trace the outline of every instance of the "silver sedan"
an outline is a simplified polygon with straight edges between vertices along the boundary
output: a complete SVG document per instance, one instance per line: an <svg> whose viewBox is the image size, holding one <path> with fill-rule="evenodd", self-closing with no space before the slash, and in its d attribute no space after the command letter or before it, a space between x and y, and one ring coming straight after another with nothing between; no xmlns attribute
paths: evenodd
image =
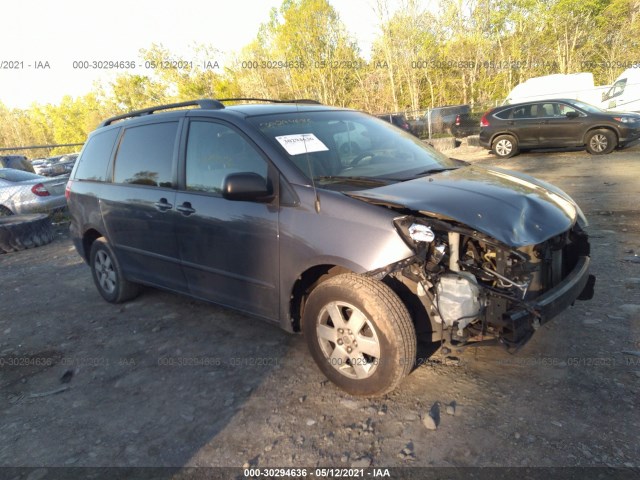
<svg viewBox="0 0 640 480"><path fill-rule="evenodd" d="M0 216L27 213L49 213L64 209L66 205L65 193L66 177L50 178L19 170L4 168L0 170Z"/></svg>

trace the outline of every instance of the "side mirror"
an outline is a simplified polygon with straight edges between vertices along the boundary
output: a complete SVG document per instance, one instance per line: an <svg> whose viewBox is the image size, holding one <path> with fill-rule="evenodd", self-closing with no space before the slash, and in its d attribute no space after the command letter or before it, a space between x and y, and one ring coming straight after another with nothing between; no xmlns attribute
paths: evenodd
<svg viewBox="0 0 640 480"><path fill-rule="evenodd" d="M248 172L234 173L230 174L225 178L222 189L222 195L224 199L235 201L249 201L267 203L271 201L274 197L273 190L266 179L256 173Z"/></svg>
<svg viewBox="0 0 640 480"><path fill-rule="evenodd" d="M601 96L601 100L604 101L607 99L607 92L603 92Z"/></svg>
<svg viewBox="0 0 640 480"><path fill-rule="evenodd" d="M578 112L574 111L570 111L566 113L566 117L569 118L577 118L579 116Z"/></svg>

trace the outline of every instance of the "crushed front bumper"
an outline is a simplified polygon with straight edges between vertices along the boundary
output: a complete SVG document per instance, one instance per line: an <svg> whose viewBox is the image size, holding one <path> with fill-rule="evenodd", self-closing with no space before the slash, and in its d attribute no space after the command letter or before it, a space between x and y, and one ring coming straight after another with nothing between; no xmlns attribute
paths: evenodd
<svg viewBox="0 0 640 480"><path fill-rule="evenodd" d="M537 318L541 325L547 322L578 300L588 300L592 298L596 277L589 274L589 266L592 260L587 256L580 256L572 271L557 285L533 300L526 302L526 306L520 306L506 312L502 317L503 324L510 327L516 331L525 329Z"/></svg>

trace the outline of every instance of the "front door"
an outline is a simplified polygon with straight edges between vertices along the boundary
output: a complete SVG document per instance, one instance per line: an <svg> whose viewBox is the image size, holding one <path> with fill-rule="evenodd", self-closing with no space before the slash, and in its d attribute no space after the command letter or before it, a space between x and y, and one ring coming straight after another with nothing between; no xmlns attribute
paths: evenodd
<svg viewBox="0 0 640 480"><path fill-rule="evenodd" d="M184 186L176 195L176 208L179 212L176 230L178 236L180 256L190 292L196 296L275 320L279 316L278 301L279 256L278 245L278 199L268 203L225 200L221 194L224 179L231 173L252 172L275 184L274 171L267 160L245 136L229 125L205 119L191 119L186 144Z"/></svg>

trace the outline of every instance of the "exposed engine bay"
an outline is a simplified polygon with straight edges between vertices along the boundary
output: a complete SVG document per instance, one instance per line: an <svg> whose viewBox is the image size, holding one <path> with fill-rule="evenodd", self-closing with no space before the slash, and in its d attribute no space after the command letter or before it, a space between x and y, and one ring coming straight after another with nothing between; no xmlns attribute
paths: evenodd
<svg viewBox="0 0 640 480"><path fill-rule="evenodd" d="M401 282L418 297L431 322L432 340L448 342L452 345L463 345L497 339L507 347L515 349L524 344L538 327L578 299L585 300L592 298L595 280L581 264L589 262L589 245L587 236L576 222L570 230L536 245L511 247L488 237L477 231L443 220L411 216L396 218L395 226L405 241L417 254L413 257L370 273L380 279L389 276Z"/></svg>

